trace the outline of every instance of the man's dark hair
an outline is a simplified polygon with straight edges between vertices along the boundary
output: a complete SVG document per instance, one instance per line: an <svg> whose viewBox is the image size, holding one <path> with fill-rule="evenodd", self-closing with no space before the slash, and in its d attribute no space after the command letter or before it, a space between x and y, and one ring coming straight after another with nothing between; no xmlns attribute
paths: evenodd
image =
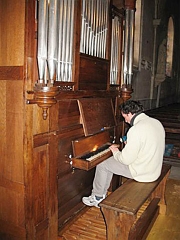
<svg viewBox="0 0 180 240"><path fill-rule="evenodd" d="M135 114L140 113L144 111L143 105L138 101L129 100L125 102L120 105L120 108L121 112L125 113L126 114L130 113Z"/></svg>

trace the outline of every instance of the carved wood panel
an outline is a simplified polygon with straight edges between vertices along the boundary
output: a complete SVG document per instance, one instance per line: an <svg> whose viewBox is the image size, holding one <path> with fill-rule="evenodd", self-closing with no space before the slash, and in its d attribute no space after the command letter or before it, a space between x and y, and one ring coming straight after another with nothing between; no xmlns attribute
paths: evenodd
<svg viewBox="0 0 180 240"><path fill-rule="evenodd" d="M111 98L83 98L78 101L81 114L81 120L84 128L85 134L86 136L92 134L94 134L103 130L114 127L116 125L116 121L113 107Z"/></svg>

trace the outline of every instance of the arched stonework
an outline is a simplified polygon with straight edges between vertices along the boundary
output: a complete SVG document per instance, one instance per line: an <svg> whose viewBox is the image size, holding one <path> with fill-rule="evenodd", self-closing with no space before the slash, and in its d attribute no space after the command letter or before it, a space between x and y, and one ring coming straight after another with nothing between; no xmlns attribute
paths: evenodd
<svg viewBox="0 0 180 240"><path fill-rule="evenodd" d="M156 87L158 85L165 80L166 74L166 65L167 49L167 39L165 39L167 38L163 39L162 43L160 44L158 54L157 69L155 77L155 83Z"/></svg>

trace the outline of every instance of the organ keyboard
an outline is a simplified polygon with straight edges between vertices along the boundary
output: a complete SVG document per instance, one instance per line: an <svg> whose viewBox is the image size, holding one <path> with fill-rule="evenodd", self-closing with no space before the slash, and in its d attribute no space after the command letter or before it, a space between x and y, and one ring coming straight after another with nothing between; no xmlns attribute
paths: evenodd
<svg viewBox="0 0 180 240"><path fill-rule="evenodd" d="M89 170L112 155L112 153L109 147L111 145L110 140L110 136L108 131L102 131L102 132L86 137L76 140L72 142L74 158L73 156L72 161L72 166L81 169L85 170Z"/></svg>
<svg viewBox="0 0 180 240"><path fill-rule="evenodd" d="M101 157L107 153L111 151L110 150L109 148L110 144L108 143L104 145L96 150L84 155L85 156L80 157L80 158L88 161L92 161L100 157Z"/></svg>

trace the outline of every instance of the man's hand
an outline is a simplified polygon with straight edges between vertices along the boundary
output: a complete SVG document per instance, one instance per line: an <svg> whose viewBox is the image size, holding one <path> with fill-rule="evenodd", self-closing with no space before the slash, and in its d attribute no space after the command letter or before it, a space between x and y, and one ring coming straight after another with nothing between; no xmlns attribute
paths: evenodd
<svg viewBox="0 0 180 240"><path fill-rule="evenodd" d="M113 152L119 151L119 148L118 150L119 146L118 144L113 144L108 148Z"/></svg>

